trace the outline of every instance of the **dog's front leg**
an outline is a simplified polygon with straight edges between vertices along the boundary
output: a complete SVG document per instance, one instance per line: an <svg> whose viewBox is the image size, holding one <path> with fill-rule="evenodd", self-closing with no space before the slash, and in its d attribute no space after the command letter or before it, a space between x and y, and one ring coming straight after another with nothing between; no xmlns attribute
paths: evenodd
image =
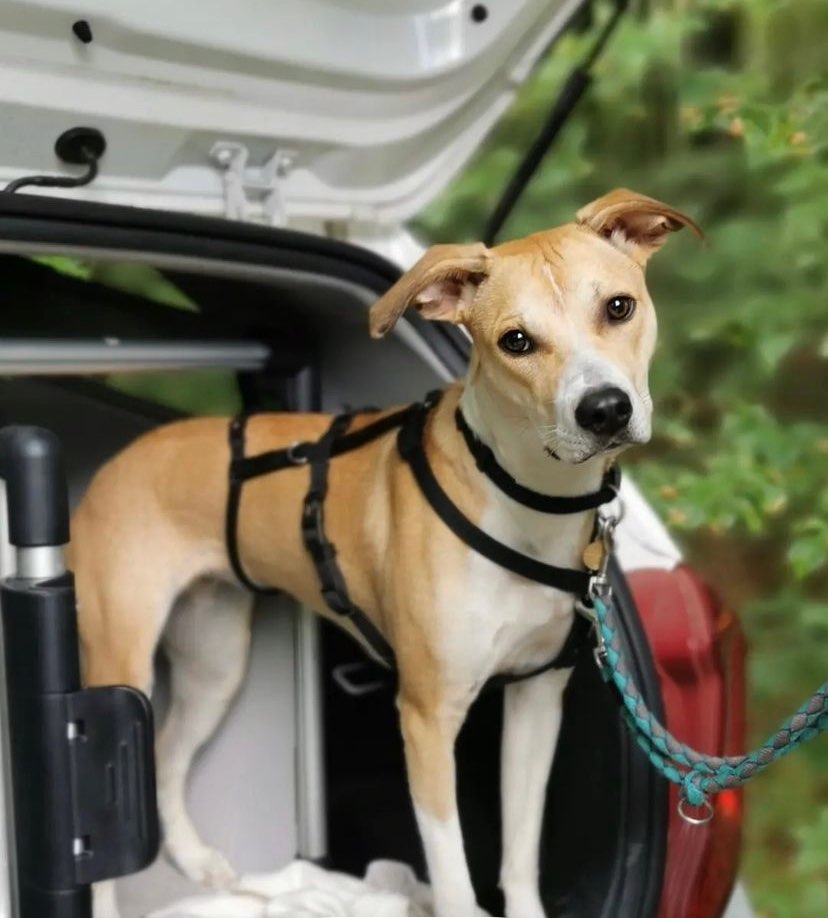
<svg viewBox="0 0 828 918"><path fill-rule="evenodd" d="M454 750L455 740L466 711L447 710L448 705L441 703L418 703L402 694L399 701L401 722L410 787L434 896L434 914L441 916L471 916L485 914L478 908L467 865L457 807Z"/></svg>
<svg viewBox="0 0 828 918"><path fill-rule="evenodd" d="M501 764L501 787L503 822L503 856L501 870L501 886L504 892L507 918L544 918L545 913L539 894L539 847L547 783L557 742L561 721L563 692L571 670L553 670L530 679L507 686L505 693Z"/></svg>

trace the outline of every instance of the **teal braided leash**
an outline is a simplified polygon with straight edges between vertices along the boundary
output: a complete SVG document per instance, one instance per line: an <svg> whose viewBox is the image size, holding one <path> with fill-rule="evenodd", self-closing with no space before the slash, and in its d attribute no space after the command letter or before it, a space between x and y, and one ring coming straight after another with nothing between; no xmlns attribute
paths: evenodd
<svg viewBox="0 0 828 918"><path fill-rule="evenodd" d="M828 728L828 683L823 683L812 697L759 748L746 755L721 757L702 754L677 741L651 714L623 662L611 603L594 594L592 603L598 634L596 657L605 680L615 688L619 696L625 721L655 768L666 778L680 787L684 801L691 806L706 806L712 816L708 796L743 784L763 771L771 764Z"/></svg>

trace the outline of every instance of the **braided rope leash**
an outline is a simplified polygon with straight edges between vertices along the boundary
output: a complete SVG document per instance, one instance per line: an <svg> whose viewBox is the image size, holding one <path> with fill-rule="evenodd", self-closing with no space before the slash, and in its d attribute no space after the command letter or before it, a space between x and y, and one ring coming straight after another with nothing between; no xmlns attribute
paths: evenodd
<svg viewBox="0 0 828 918"><path fill-rule="evenodd" d="M595 595L593 605L599 636L596 657L605 680L613 685L619 696L625 721L654 766L666 779L682 787L682 803L706 808L707 816L700 819L689 817L690 822L707 822L714 813L707 797L727 789L739 787L789 752L828 729L828 683L823 683L807 702L756 750L741 756L718 757L700 753L675 739L648 709L635 683L624 665L611 602ZM684 809L680 807L683 817L689 818Z"/></svg>
<svg viewBox="0 0 828 918"><path fill-rule="evenodd" d="M619 502L619 514L600 513L597 522L597 536L603 547L601 564L591 579L589 593L585 600L575 604L578 611L592 620L596 636L595 659L604 679L616 692L624 720L638 743L658 772L682 789L678 812L688 823L701 824L708 822L715 814L708 797L724 790L740 787L782 757L828 729L828 682L822 684L808 701L757 749L745 755L720 757L701 753L678 741L652 714L625 665L616 623L608 572L609 559L614 545L615 530L623 515L623 507ZM704 808L704 815L700 817L687 813L687 806Z"/></svg>

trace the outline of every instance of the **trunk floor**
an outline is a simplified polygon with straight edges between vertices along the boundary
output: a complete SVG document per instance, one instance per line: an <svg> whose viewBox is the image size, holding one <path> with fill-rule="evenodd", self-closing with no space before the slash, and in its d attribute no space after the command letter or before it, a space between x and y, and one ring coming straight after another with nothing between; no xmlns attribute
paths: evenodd
<svg viewBox="0 0 828 918"><path fill-rule="evenodd" d="M410 867L395 861L376 861L369 865L364 879L322 868L309 862L295 861L272 873L247 875L241 878L238 892L211 892L195 886L178 873L167 861L161 858L147 870L118 882L118 901L122 918L263 918L267 916L289 916L293 918L324 918L331 915L350 916L424 916L432 913L429 888L418 881Z"/></svg>

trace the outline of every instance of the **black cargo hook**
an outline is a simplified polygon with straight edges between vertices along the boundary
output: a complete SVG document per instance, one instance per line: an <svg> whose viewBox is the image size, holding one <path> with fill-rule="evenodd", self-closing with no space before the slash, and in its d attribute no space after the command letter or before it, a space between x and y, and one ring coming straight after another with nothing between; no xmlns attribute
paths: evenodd
<svg viewBox="0 0 828 918"><path fill-rule="evenodd" d="M8 183L2 191L8 193L13 193L27 186L71 188L87 186L96 178L99 170L98 164L106 149L106 141L104 136L97 128L83 127L75 127L64 132L57 138L54 148L55 153L61 161L69 164L86 166L86 171L79 176L34 175L24 176Z"/></svg>

